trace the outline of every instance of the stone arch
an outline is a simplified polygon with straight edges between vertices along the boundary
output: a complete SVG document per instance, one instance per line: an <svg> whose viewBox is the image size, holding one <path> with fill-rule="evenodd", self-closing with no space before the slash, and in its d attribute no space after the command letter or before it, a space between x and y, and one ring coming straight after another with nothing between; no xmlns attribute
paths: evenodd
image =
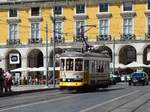
<svg viewBox="0 0 150 112"><path fill-rule="evenodd" d="M106 51L111 58L111 62L112 60L112 52L111 48L110 48L107 46L100 46L97 48L96 49L94 52L99 53L105 52Z"/></svg>
<svg viewBox="0 0 150 112"><path fill-rule="evenodd" d="M148 45L144 48L143 53L143 63L148 65L149 63L150 65L150 45Z"/></svg>
<svg viewBox="0 0 150 112"><path fill-rule="evenodd" d="M119 54L119 63L125 64L126 65L132 62L138 60L136 58L137 52L135 48L132 46L130 45L126 45L120 49Z"/></svg>
<svg viewBox="0 0 150 112"><path fill-rule="evenodd" d="M21 54L18 50L14 49L11 49L13 50L9 50L6 54L5 59L6 65L5 63L6 67L6 70L12 70L18 68L22 67L21 66Z"/></svg>
<svg viewBox="0 0 150 112"><path fill-rule="evenodd" d="M41 50L37 49L33 49L28 53L27 60L27 66L30 67L42 67L43 65L43 54Z"/></svg>

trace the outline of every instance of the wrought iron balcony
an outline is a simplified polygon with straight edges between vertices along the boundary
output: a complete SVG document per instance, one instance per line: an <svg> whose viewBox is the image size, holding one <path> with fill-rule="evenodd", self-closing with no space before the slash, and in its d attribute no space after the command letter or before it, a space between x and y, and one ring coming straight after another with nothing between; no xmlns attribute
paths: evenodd
<svg viewBox="0 0 150 112"><path fill-rule="evenodd" d="M97 41L106 41L111 40L111 35L97 35L96 38L97 36Z"/></svg>
<svg viewBox="0 0 150 112"><path fill-rule="evenodd" d="M135 40L136 39L136 35L134 34L123 34L119 37L121 37L121 40Z"/></svg>
<svg viewBox="0 0 150 112"><path fill-rule="evenodd" d="M150 40L150 33L148 32L149 33L145 33L145 40Z"/></svg>
<svg viewBox="0 0 150 112"><path fill-rule="evenodd" d="M8 39L7 41L7 45L19 45L20 43L20 39Z"/></svg>
<svg viewBox="0 0 150 112"><path fill-rule="evenodd" d="M82 36L73 36L74 43L75 42L82 42L83 40L84 39L80 37ZM86 36L84 37L87 42L88 38L88 37Z"/></svg>
<svg viewBox="0 0 150 112"><path fill-rule="evenodd" d="M29 44L42 44L42 38L30 38L28 41Z"/></svg>
<svg viewBox="0 0 150 112"><path fill-rule="evenodd" d="M61 43L65 42L65 38L61 36L57 37L55 39L56 44L57 43ZM51 43L53 43L53 38L51 38Z"/></svg>

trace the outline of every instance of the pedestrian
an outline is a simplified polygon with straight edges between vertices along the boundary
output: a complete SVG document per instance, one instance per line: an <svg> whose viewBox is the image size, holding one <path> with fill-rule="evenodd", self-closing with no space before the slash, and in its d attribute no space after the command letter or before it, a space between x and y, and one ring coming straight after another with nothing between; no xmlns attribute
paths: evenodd
<svg viewBox="0 0 150 112"><path fill-rule="evenodd" d="M7 70L4 74L5 78L5 92L11 92L12 90L11 91L12 81L12 76L10 72L8 71Z"/></svg>
<svg viewBox="0 0 150 112"><path fill-rule="evenodd" d="M3 94L4 82L5 79L3 75L3 71L1 67L0 69L0 94Z"/></svg>

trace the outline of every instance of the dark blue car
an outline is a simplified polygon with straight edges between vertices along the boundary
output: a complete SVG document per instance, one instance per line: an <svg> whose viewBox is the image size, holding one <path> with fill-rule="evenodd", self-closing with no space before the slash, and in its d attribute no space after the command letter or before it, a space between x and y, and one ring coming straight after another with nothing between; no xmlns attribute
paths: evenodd
<svg viewBox="0 0 150 112"><path fill-rule="evenodd" d="M132 73L130 78L129 81L129 85L133 85L132 84L135 86L137 84L142 84L144 87L144 85L148 85L149 83L149 79L148 75L144 72L135 72L133 73Z"/></svg>

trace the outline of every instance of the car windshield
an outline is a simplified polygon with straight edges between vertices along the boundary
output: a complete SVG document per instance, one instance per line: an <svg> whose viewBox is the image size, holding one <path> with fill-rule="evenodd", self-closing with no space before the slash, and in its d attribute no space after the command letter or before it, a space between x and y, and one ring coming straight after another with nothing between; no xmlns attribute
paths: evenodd
<svg viewBox="0 0 150 112"><path fill-rule="evenodd" d="M144 73L134 73L133 72L132 77L143 77L144 75Z"/></svg>

